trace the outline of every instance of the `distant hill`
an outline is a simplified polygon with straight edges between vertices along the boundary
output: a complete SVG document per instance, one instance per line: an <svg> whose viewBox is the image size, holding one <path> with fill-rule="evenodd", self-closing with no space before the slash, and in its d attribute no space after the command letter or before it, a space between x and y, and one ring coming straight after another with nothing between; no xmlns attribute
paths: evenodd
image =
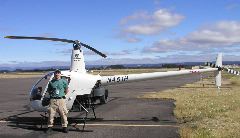
<svg viewBox="0 0 240 138"><path fill-rule="evenodd" d="M180 63L168 63L150 64L123 64L121 65L127 68L159 68L163 66L161 65L168 64L182 65L189 66L204 65L204 62L184 62ZM56 69L67 70L69 69L69 66L58 66L34 67L29 66L27 67L20 67L22 66L17 67L13 66L11 67L1 66L0 64L0 71L7 71L24 70L52 70ZM105 68L112 65L86 65L86 68L89 69L98 69ZM240 61L223 61L223 64L226 65L231 65L235 64L236 65L240 65Z"/></svg>

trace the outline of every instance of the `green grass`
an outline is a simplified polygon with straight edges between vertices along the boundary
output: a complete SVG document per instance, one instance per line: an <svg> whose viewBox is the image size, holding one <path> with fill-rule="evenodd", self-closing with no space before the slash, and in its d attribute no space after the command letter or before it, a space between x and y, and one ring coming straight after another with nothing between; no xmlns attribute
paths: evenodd
<svg viewBox="0 0 240 138"><path fill-rule="evenodd" d="M212 77L203 80L192 84L188 84L182 87L157 93L144 95L142 98L152 98L171 99L175 100L176 107L174 113L180 125L180 130L179 130L181 137L186 138L195 137L199 138L212 137L240 137L240 86L240 76L231 77L227 74L223 74L223 85L220 90L215 87L214 82L214 78Z"/></svg>

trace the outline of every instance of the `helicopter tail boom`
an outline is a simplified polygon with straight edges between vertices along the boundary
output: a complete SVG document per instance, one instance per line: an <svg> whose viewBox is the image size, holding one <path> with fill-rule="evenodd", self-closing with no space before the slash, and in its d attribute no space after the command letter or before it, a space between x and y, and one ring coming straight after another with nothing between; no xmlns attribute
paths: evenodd
<svg viewBox="0 0 240 138"><path fill-rule="evenodd" d="M194 74L198 73L207 72L217 71L219 69L217 68L208 68L206 69L201 69L187 70L175 71L159 72L147 73L135 74L123 75L107 76L103 76L101 80L101 84L104 85L110 85L122 83L125 83L137 81L147 80L161 78L175 76L189 74Z"/></svg>
<svg viewBox="0 0 240 138"><path fill-rule="evenodd" d="M185 70L175 71L159 72L147 73L135 74L123 75L107 76L103 76L101 80L101 84L104 85L110 85L115 84L132 82L137 81L147 80L161 78L173 76L183 75L188 74L193 74L207 72L214 72L215 74L215 83L217 87L220 87L221 85L221 72L223 68L222 65L222 53L219 53L216 60L216 64L214 64L210 63L210 67L209 68L199 69Z"/></svg>

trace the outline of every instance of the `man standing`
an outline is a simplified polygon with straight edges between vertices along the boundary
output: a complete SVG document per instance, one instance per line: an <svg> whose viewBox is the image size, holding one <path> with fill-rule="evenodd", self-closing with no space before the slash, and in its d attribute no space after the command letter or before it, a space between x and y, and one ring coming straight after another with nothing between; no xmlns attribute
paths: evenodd
<svg viewBox="0 0 240 138"><path fill-rule="evenodd" d="M68 133L68 131L67 124L68 126L67 115L68 111L67 110L65 100L65 96L68 92L68 84L66 80L62 79L61 78L61 71L59 70L55 70L54 74L54 78L49 82L47 91L49 92L50 98L49 114L48 123L48 128L46 132L49 133L52 131L52 127L53 127L55 113L58 112L61 117L61 121L64 133Z"/></svg>

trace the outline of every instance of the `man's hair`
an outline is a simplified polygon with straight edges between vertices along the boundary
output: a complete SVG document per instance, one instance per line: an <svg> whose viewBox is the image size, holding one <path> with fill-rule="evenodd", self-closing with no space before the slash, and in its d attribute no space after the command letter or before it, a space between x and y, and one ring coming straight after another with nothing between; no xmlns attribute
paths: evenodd
<svg viewBox="0 0 240 138"><path fill-rule="evenodd" d="M60 73L61 75L61 71L57 69L54 71L54 74Z"/></svg>

